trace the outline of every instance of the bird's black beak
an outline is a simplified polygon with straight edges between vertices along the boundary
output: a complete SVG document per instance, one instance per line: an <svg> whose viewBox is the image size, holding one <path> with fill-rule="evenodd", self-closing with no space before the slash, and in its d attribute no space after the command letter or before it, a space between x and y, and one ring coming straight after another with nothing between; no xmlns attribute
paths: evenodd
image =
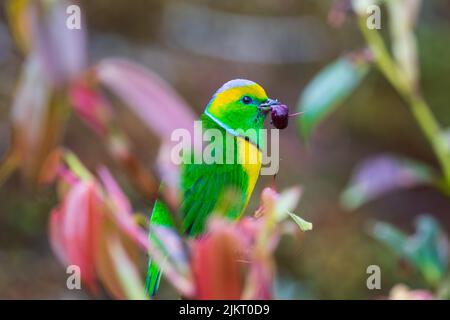
<svg viewBox="0 0 450 320"><path fill-rule="evenodd" d="M280 105L280 103L279 101L275 99L269 99L271 98L267 99L267 100L260 104L258 108L262 111L265 112L271 111L273 106L276 105Z"/></svg>

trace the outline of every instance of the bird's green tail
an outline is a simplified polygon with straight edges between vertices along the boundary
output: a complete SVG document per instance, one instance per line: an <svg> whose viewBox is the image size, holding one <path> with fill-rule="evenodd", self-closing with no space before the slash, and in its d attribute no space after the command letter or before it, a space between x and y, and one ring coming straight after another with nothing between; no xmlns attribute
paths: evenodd
<svg viewBox="0 0 450 320"><path fill-rule="evenodd" d="M150 296L154 296L157 292L158 290L161 277L161 271L158 267L156 263L150 258L149 260L148 269L146 280L146 291L149 295Z"/></svg>
<svg viewBox="0 0 450 320"><path fill-rule="evenodd" d="M154 206L150 221L150 226L158 226L173 227L174 225L173 221L166 205L162 201L157 200ZM157 292L159 287L161 276L161 270L153 259L149 257L148 269L147 273L146 282L146 291L150 297L154 296ZM164 248L161 247L161 244L158 239L157 239L150 230L149 238L162 252L164 255Z"/></svg>

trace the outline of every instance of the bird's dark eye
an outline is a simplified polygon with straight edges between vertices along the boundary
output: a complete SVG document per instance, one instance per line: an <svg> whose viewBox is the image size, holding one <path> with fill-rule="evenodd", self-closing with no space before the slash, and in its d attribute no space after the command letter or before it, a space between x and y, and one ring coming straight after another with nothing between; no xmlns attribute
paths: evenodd
<svg viewBox="0 0 450 320"><path fill-rule="evenodd" d="M248 96L244 96L242 99L242 101L244 104L248 104L252 103L252 98Z"/></svg>

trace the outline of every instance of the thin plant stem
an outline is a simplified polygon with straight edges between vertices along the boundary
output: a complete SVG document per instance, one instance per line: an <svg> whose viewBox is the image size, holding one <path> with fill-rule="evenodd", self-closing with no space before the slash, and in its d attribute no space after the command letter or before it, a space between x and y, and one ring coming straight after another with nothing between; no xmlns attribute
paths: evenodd
<svg viewBox="0 0 450 320"><path fill-rule="evenodd" d="M377 66L380 71L408 104L411 111L417 123L430 144L441 167L445 184L441 186L446 193L450 193L450 156L446 144L441 135L441 128L427 103L424 99L412 85L408 83L407 78L399 67L394 61L389 53L381 36L377 30L369 30L365 23L365 18L360 18L359 24L360 29L374 55L374 60Z"/></svg>

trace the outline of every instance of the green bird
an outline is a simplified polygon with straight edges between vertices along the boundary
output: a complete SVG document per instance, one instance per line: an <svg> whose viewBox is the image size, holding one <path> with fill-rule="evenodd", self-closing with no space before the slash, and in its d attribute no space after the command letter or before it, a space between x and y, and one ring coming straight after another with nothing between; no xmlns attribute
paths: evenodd
<svg viewBox="0 0 450 320"><path fill-rule="evenodd" d="M275 127L284 128L287 124L287 107L268 97L264 89L256 83L248 80L236 79L226 83L216 91L200 118L203 130L214 129L222 135L223 146L221 150L212 151L212 156L223 160L212 163L194 163L192 154L186 156L192 161L187 161L181 165L181 176L180 181L181 199L180 210L182 214L182 232L190 236L197 236L203 232L207 218L214 210L219 202L230 203L226 201L221 201L221 197L230 190L234 192L233 203L224 211L229 219L238 219L243 214L259 176L264 143L259 134L248 134L254 132L259 133L263 126L268 113L272 111L272 119ZM174 223L166 205L158 199L154 206L150 220L150 226L162 226L173 227ZM157 264L150 257L148 267L146 286L147 291L150 296L155 295L159 287L161 272ZM150 240L155 240L150 233Z"/></svg>

